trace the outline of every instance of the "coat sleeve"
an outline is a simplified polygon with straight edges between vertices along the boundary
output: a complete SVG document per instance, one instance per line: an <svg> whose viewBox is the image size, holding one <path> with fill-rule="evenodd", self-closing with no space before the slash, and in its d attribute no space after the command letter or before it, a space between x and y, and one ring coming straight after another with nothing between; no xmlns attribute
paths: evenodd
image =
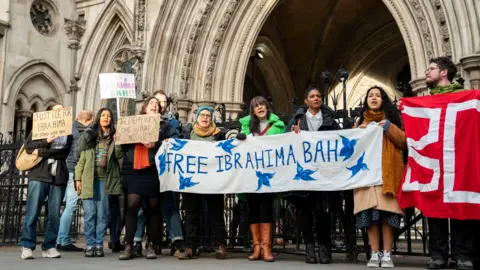
<svg viewBox="0 0 480 270"><path fill-rule="evenodd" d="M292 126L297 124L297 120L294 118L292 118L287 124L286 129L285 127L285 132L290 132L292 127Z"/></svg>
<svg viewBox="0 0 480 270"><path fill-rule="evenodd" d="M49 158L57 160L65 160L68 156L70 152L73 140L73 138L70 134L67 138L67 142L66 143L63 147L58 149L54 149L50 148L50 144L47 148L39 148L38 151L38 156L45 158Z"/></svg>
<svg viewBox="0 0 480 270"><path fill-rule="evenodd" d="M79 181L83 180L81 178L83 174L84 169L86 160L86 155L85 157L86 151L82 151L75 167L75 181Z"/></svg>
<svg viewBox="0 0 480 270"><path fill-rule="evenodd" d="M404 131L394 124L392 123L391 122L387 132L386 133L387 137L401 150L405 150L407 149L406 136Z"/></svg>
<svg viewBox="0 0 480 270"><path fill-rule="evenodd" d="M49 147L49 144L46 139L36 140L32 140L32 134L30 134L25 141L24 146L25 151L29 154L31 154L34 150L42 148L45 148Z"/></svg>
<svg viewBox="0 0 480 270"><path fill-rule="evenodd" d="M249 126L243 125L242 124L240 133L247 135L251 134L250 133Z"/></svg>
<svg viewBox="0 0 480 270"><path fill-rule="evenodd" d="M123 149L121 145L115 145L114 148L114 154L116 159L120 159L122 158L124 154Z"/></svg>

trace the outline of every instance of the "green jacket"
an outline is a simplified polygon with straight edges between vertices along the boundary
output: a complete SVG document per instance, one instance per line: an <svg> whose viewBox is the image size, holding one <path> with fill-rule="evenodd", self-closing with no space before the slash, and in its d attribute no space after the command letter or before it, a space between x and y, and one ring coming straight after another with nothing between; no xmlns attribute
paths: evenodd
<svg viewBox="0 0 480 270"><path fill-rule="evenodd" d="M431 89L430 92L431 95L440 94L457 92L465 89L463 87L460 83L455 83L445 86L438 86L434 88Z"/></svg>
<svg viewBox="0 0 480 270"><path fill-rule="evenodd" d="M79 199L90 199L94 197L93 188L95 169L95 146L87 146L87 136L81 136L79 144L80 157L75 167L75 181L82 181L82 187L81 192L79 195ZM106 195L120 195L124 193L120 179L120 168L119 161L117 161L123 157L123 152L120 145L116 146L113 141L109 148L106 173L106 177L104 185L104 191Z"/></svg>
<svg viewBox="0 0 480 270"><path fill-rule="evenodd" d="M267 131L265 135L267 136L271 135L282 134L285 132L285 123L276 115L272 113L271 112L268 122L273 124L272 125ZM251 116L242 117L239 121L242 125L240 133L247 135L251 134L250 130ZM238 199L241 201L245 201L247 200L245 194L237 194ZM284 195L281 193L276 195L275 199L281 199Z"/></svg>
<svg viewBox="0 0 480 270"><path fill-rule="evenodd" d="M271 128L266 132L266 136L278 134L283 134L285 131L285 123L276 115L272 113L271 112L268 122L272 124ZM242 125L240 133L247 135L251 134L250 130L251 116L242 117L239 121Z"/></svg>

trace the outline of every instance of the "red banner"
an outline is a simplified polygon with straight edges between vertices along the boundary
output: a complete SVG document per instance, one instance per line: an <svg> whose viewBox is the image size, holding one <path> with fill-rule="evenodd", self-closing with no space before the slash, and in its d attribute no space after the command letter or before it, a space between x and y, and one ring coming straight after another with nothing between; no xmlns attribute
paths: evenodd
<svg viewBox="0 0 480 270"><path fill-rule="evenodd" d="M464 219L480 219L480 90L471 90L456 93L410 98L403 98L401 108L408 145L408 161L399 195L399 203L402 208L415 207L422 211L426 217Z"/></svg>

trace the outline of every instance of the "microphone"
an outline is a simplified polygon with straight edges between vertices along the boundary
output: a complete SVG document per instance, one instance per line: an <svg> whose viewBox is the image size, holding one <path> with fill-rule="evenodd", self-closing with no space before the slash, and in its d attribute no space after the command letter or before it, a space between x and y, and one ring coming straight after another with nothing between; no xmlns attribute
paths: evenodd
<svg viewBox="0 0 480 270"><path fill-rule="evenodd" d="M245 134L241 133L237 135L236 138L236 139L241 140L242 140L242 141L246 139L247 137Z"/></svg>

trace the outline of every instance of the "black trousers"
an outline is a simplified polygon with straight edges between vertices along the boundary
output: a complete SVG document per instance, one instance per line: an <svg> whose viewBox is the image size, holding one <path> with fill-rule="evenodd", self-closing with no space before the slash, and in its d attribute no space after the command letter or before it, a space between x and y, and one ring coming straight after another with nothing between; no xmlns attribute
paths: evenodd
<svg viewBox="0 0 480 270"><path fill-rule="evenodd" d="M331 243L331 213L325 212L322 204L321 195L317 192L309 192L309 196L305 197L292 195L285 198L286 200L295 205L297 212L297 223L304 239L305 244L315 244L315 241L313 232L314 228L317 236L318 244L330 247Z"/></svg>
<svg viewBox="0 0 480 270"><path fill-rule="evenodd" d="M451 250L453 259L458 260L471 260L471 256L473 252L475 229L476 220L460 220L450 219L451 235ZM448 219L428 218L429 234L429 245L430 253L432 258L438 258L446 260L449 258L449 241Z"/></svg>
<svg viewBox="0 0 480 270"><path fill-rule="evenodd" d="M273 202L275 198L276 194L272 194L268 193L264 194L250 193L252 194L246 194L247 201L248 205L248 220L250 224L265 223L274 223L273 212Z"/></svg>
<svg viewBox="0 0 480 270"><path fill-rule="evenodd" d="M124 216L122 215L125 211L122 211L124 207L123 203L125 199L124 200L124 195L109 195L109 207L110 211L108 225L109 223L110 238L110 242L114 245L120 245L120 239L122 228L123 230Z"/></svg>
<svg viewBox="0 0 480 270"><path fill-rule="evenodd" d="M207 204L207 216L209 228L212 232L213 239L216 245L224 245L226 238L226 232L224 216L224 196L221 194L212 194L204 195L200 194L182 193L182 208L185 212L184 222L185 224L185 240L186 247L195 249L200 245L201 231L200 229L201 225L202 197L204 197Z"/></svg>

